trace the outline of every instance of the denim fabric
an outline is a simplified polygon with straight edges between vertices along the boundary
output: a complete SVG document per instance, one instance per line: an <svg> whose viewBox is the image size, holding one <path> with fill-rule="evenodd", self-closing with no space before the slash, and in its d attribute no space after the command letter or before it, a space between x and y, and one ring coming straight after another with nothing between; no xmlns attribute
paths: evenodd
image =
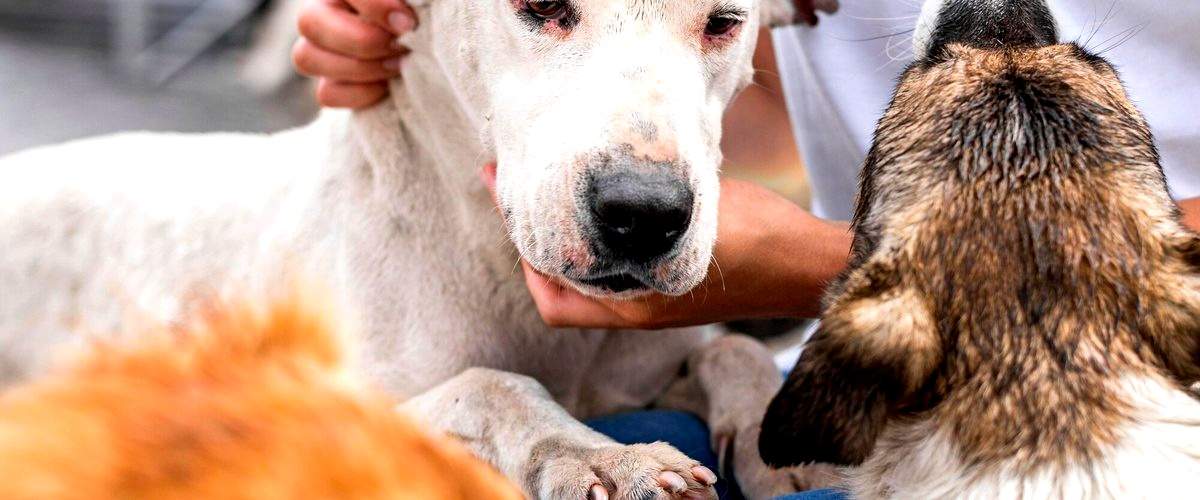
<svg viewBox="0 0 1200 500"><path fill-rule="evenodd" d="M684 412L660 410L650 410L605 417L586 421L587 425L621 443L628 444L649 443L659 441L667 442L685 454L720 474L716 456L711 447L709 431L705 423L693 414ZM722 477L716 488L721 500L742 500L743 498L735 483Z"/></svg>

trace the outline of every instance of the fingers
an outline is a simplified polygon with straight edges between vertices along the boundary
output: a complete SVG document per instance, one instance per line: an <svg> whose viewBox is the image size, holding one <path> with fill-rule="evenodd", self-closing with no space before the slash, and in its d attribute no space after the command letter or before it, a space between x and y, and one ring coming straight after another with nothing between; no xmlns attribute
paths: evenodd
<svg viewBox="0 0 1200 500"><path fill-rule="evenodd" d="M814 26L819 22L814 9L813 0L796 0L796 13L799 20L806 24Z"/></svg>
<svg viewBox="0 0 1200 500"><path fill-rule="evenodd" d="M839 6L838 0L795 0L795 4L797 13L798 20L815 27L819 22L817 10L832 14L838 10Z"/></svg>
<svg viewBox="0 0 1200 500"><path fill-rule="evenodd" d="M527 287L544 322L550 327L611 328L652 330L672 326L681 326L674 323L675 315L665 307L661 297L650 297L638 300L622 301L597 299L585 295L570 286L561 284L544 275L522 260L521 264Z"/></svg>
<svg viewBox="0 0 1200 500"><path fill-rule="evenodd" d="M839 0L813 0L813 4L816 9L830 14L836 13L839 9Z"/></svg>
<svg viewBox="0 0 1200 500"><path fill-rule="evenodd" d="M320 47L304 39L299 39L293 49L293 63L303 75L332 79L340 82L357 83L374 83L384 81L399 75L399 59L390 59L362 60L338 54Z"/></svg>
<svg viewBox="0 0 1200 500"><path fill-rule="evenodd" d="M346 56L358 59L378 59L398 56L401 50L395 43L396 34L380 26L370 23L354 14L344 5L336 5L326 1L319 1L311 4L303 10L299 18L298 25L300 34L315 46Z"/></svg>
<svg viewBox="0 0 1200 500"><path fill-rule="evenodd" d="M379 26L387 29L398 36L414 29L417 23L414 11L403 0L343 0L361 17Z"/></svg>
<svg viewBox="0 0 1200 500"><path fill-rule="evenodd" d="M663 313L651 306L656 302L651 300L618 302L598 300L584 295L575 289L557 282L542 274L522 258L521 265L526 285L544 323L552 327L604 328L627 328L652 329L660 327L657 322L663 320ZM489 163L479 171L480 178L492 195L494 203L499 204L496 194L496 184L497 164Z"/></svg>
<svg viewBox="0 0 1200 500"><path fill-rule="evenodd" d="M620 317L602 304L556 282L538 272L523 260L522 265L525 281L541 317L548 326L559 327L617 328L624 325Z"/></svg>
<svg viewBox="0 0 1200 500"><path fill-rule="evenodd" d="M364 108L380 101L388 95L389 90L386 82L362 83L349 83L337 82L326 79L321 79L318 84L316 95L317 100L322 106L338 108L348 108L355 109Z"/></svg>
<svg viewBox="0 0 1200 500"><path fill-rule="evenodd" d="M544 322L550 327L563 327L567 326L605 328L618 327L620 318L609 309L575 291L559 284L532 268L526 261L522 260L521 264L527 287ZM499 204L496 194L496 175L497 165L489 162L480 172L480 177L489 190L495 203Z"/></svg>

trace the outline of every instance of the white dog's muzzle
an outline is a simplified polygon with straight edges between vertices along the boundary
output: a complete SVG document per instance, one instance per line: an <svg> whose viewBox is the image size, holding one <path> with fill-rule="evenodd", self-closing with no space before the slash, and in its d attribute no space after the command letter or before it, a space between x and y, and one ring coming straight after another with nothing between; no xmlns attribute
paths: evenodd
<svg viewBox="0 0 1200 500"><path fill-rule="evenodd" d="M658 279L656 269L675 257L693 222L695 194L686 177L687 168L676 163L658 162L642 159L624 153L613 155L600 155L587 169L582 187L577 195L577 221L593 257L592 265L585 269L563 269L564 276L586 286L612 295L645 289L663 289L667 286Z"/></svg>

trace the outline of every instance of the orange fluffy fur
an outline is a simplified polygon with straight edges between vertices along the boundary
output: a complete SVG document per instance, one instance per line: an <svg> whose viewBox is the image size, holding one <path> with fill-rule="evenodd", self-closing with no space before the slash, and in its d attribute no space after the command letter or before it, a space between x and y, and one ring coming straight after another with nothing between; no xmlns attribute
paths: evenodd
<svg viewBox="0 0 1200 500"><path fill-rule="evenodd" d="M300 295L263 309L245 305L212 307L186 328L158 329L134 347L100 346L70 369L0 395L0 498L8 500L41 499L230 499L516 499L522 497L510 483L449 440L426 435L396 413L389 398L354 388L346 376L336 313L322 301Z"/></svg>

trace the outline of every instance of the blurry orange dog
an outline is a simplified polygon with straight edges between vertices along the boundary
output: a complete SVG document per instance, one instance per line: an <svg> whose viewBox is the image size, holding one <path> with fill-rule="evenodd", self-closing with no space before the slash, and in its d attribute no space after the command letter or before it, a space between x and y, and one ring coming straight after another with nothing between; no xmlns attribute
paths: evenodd
<svg viewBox="0 0 1200 500"><path fill-rule="evenodd" d="M212 308L187 327L154 332L138 347L99 347L74 368L0 395L0 498L7 500L42 499L258 499L518 499L520 493L499 475L448 440L427 436L394 411L392 400L352 387L345 367L336 314L320 302L301 295L266 308L246 306Z"/></svg>

